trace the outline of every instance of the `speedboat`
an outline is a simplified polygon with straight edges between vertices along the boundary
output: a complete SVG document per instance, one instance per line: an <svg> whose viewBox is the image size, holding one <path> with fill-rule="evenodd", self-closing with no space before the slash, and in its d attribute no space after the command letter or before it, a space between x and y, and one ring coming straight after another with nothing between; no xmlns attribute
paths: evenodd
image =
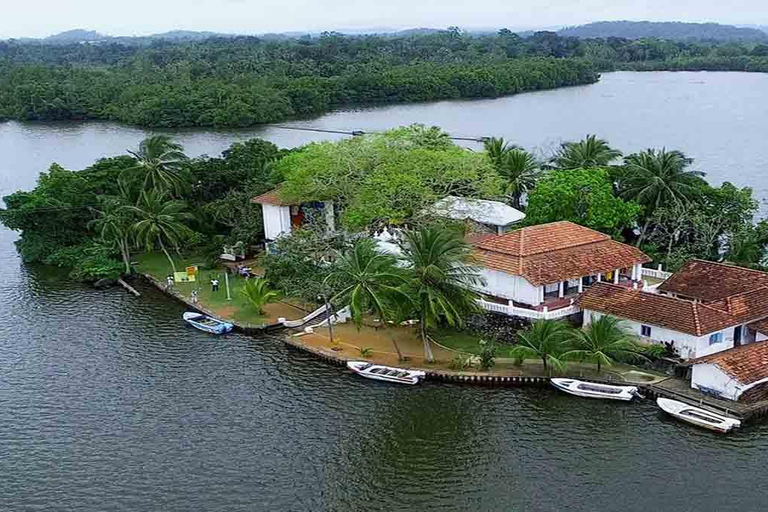
<svg viewBox="0 0 768 512"><path fill-rule="evenodd" d="M407 370L399 368L378 365L365 361L349 361L346 366L354 372L363 377L388 382L412 385L418 384L427 375L422 371Z"/></svg>
<svg viewBox="0 0 768 512"><path fill-rule="evenodd" d="M618 386L586 382L573 379L559 378L551 378L550 380L553 386L562 391L580 397L630 401L636 396L640 396L638 392L638 388L633 386Z"/></svg>
<svg viewBox="0 0 768 512"><path fill-rule="evenodd" d="M234 328L233 324L196 312L185 312L183 315L183 319L189 324L198 329L209 333L218 335L230 332Z"/></svg>
<svg viewBox="0 0 768 512"><path fill-rule="evenodd" d="M658 406L665 412L678 419L697 426L718 432L727 433L733 429L741 426L741 421L678 401L659 397L657 401Z"/></svg>

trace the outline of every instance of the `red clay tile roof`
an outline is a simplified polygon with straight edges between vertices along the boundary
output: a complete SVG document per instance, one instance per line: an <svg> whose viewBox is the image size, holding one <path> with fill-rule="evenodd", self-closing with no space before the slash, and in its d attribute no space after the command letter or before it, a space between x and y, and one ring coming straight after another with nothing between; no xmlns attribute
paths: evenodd
<svg viewBox="0 0 768 512"><path fill-rule="evenodd" d="M252 203L260 204L265 205L263 204L278 206L292 206L298 203L288 201L283 198L280 194L280 188L276 188L265 193L255 197L251 199Z"/></svg>
<svg viewBox="0 0 768 512"><path fill-rule="evenodd" d="M719 301L729 297L759 288L768 287L768 273L731 265L700 260L690 260L680 270L660 285L659 290L666 293L674 293L685 297L697 299L706 302Z"/></svg>
<svg viewBox="0 0 768 512"><path fill-rule="evenodd" d="M487 235L468 238L476 248L475 253L480 263L491 269L523 277L533 285L548 284L584 276L610 272L618 268L628 268L635 264L652 261L649 257L634 247L611 240L609 236L569 222L564 221L524 228L501 235Z"/></svg>
<svg viewBox="0 0 768 512"><path fill-rule="evenodd" d="M747 385L768 378L768 342L764 341L742 346L699 358L689 362L694 365L704 363L713 364L742 384Z"/></svg>
<svg viewBox="0 0 768 512"><path fill-rule="evenodd" d="M606 283L596 283L582 294L579 300L580 309L594 311L661 327L696 336L702 336L720 331L726 328L751 322L768 316L768 288L756 290L731 297L721 303L714 305L631 289Z"/></svg>

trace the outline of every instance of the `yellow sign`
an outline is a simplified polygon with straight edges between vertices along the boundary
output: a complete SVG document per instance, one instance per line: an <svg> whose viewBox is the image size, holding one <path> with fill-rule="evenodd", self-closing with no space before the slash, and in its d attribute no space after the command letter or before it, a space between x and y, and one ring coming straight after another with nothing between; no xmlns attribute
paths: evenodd
<svg viewBox="0 0 768 512"><path fill-rule="evenodd" d="M193 275L186 271L180 272L174 272L174 280L176 284L191 282L196 282L196 276L193 272Z"/></svg>

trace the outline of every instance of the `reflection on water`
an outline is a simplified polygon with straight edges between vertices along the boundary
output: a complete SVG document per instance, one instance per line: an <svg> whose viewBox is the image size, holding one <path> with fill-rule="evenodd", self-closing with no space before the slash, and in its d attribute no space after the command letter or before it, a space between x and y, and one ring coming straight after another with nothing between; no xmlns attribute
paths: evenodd
<svg viewBox="0 0 768 512"><path fill-rule="evenodd" d="M180 305L143 286L141 300L119 290L97 291L66 280L63 271L22 265L13 248L14 233L0 230L0 424L0 510L336 510L457 510L592 511L763 510L763 472L768 459L768 425L751 426L729 438L694 429L664 417L651 402L618 404L576 399L551 390L488 389L428 383L411 389L365 380L287 349L278 340L234 335L216 339L182 325ZM761 75L649 75L617 74L594 86L487 101L425 104L332 114L311 122L318 126L380 128L412 121L443 124L456 133L502 133L527 145L542 145L550 132L569 139L587 131L602 133L618 146L659 145L662 138L709 162L739 183L759 183L768 173L742 172L742 161L750 160L752 170L766 167L753 131L733 131L765 122L765 99L739 111L738 93L716 100L709 88L730 79L747 96ZM27 125L0 123L0 174L6 191L31 186L37 173L55 159L72 168L82 167L101 154L118 153L136 144L145 132L114 125ZM191 153L217 152L232 141L252 134L186 132L182 137ZM711 143L712 126L700 121L713 113L721 116L718 130L729 144L740 139L740 149L696 149ZM669 96L663 105L669 120L626 91L633 86L635 95ZM672 109L688 110L688 117L670 114ZM586 117L583 101L596 110ZM695 130L686 130L681 121L695 123ZM583 115L582 124L567 121Z"/></svg>

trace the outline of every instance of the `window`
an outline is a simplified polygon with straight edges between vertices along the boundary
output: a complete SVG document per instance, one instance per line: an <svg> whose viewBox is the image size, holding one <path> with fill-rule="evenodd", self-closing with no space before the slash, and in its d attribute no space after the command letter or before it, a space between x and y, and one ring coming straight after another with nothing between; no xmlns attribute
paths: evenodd
<svg viewBox="0 0 768 512"><path fill-rule="evenodd" d="M650 326L642 325L641 328L641 336L646 337L651 337L651 334L652 330Z"/></svg>
<svg viewBox="0 0 768 512"><path fill-rule="evenodd" d="M709 343L711 345L723 342L723 334L724 333L720 332L719 333L715 333L711 335L710 334Z"/></svg>
<svg viewBox="0 0 768 512"><path fill-rule="evenodd" d="M734 330L734 343L737 344L741 342L742 340L742 326L736 326Z"/></svg>

